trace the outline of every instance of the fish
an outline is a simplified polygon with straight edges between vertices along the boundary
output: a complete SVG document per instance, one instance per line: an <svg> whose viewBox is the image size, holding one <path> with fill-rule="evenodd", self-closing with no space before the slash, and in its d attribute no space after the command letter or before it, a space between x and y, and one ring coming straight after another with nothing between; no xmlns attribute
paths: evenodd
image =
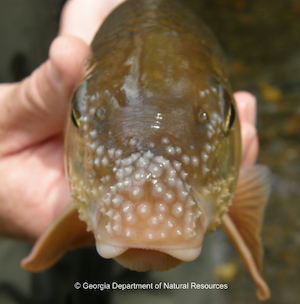
<svg viewBox="0 0 300 304"><path fill-rule="evenodd" d="M263 277L262 264L263 251L260 233L264 210L270 191L270 172L266 166L258 165L241 169L241 143L240 126L237 108L226 72L223 53L213 33L201 19L177 0L127 0L115 9L107 18L96 34L91 45L91 52L85 64L86 75L74 93L65 133L66 169L74 202L59 216L35 244L29 256L22 261L22 268L32 271L41 271L53 265L66 251L85 246L95 246L100 256L106 259L112 258L125 267L137 271L157 270L162 271L175 267L184 262L193 261L200 255L204 236L221 225L237 249L257 287L257 295L260 300L267 300L271 294Z"/></svg>

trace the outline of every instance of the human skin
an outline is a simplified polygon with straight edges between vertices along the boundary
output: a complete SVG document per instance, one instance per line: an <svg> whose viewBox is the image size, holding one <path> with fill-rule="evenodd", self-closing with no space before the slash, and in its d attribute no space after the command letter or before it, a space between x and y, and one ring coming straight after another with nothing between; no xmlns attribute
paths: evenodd
<svg viewBox="0 0 300 304"><path fill-rule="evenodd" d="M64 165L64 154L63 133L70 100L73 92L81 79L83 63L89 51L89 44L100 25L112 9L123 1L119 0L111 1L87 0L69 0L65 6L62 15L59 35L50 46L49 59L34 71L29 77L18 83L0 85L0 107L3 111L0 120L0 235L31 241L35 241L46 229L54 219L71 201ZM238 92L234 94L236 100L241 124L242 148L242 167L250 166L256 161L258 150L258 139L256 133L256 101L253 95L246 92Z"/></svg>

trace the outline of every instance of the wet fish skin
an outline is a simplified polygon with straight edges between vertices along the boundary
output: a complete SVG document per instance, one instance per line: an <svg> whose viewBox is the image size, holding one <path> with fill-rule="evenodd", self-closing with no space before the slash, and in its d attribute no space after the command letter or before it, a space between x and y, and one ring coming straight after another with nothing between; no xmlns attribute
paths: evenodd
<svg viewBox="0 0 300 304"><path fill-rule="evenodd" d="M113 258L126 267L138 271L153 270L165 270L177 266L183 261L192 261L200 254L204 235L214 229L221 223L237 248L258 287L258 297L266 300L269 296L269 290L262 277L262 248L259 235L263 211L269 194L269 172L264 166L255 166L239 174L241 143L239 121L236 106L226 74L221 50L214 36L206 25L178 1L146 0L127 0L106 19L92 42L92 51L86 65L87 76L74 94L71 113L66 130L66 164L71 190L80 219L87 223L88 230L94 233L97 250L103 258ZM52 265L66 250L94 243L91 234L81 230L83 225L76 225L77 212L73 205L68 208L37 243L32 253L23 262L22 266L36 272ZM232 200L238 180L237 196Z"/></svg>
<svg viewBox="0 0 300 304"><path fill-rule="evenodd" d="M192 259L199 254L204 234L219 225L221 216L228 210L238 175L240 160L240 136L238 116L229 124L236 106L224 71L221 50L207 26L176 1L127 1L109 16L97 34L92 44L92 54L88 62L89 75L78 89L73 100L73 118L78 121L79 127L70 122L68 128L69 174L74 197L77 202L81 217L95 233L100 255L110 257L110 253L103 252L103 244L120 248L130 247L178 252L182 249L197 249L197 253L188 254L186 259ZM161 184L164 192L159 195L153 194ZM132 185L128 190L121 189L126 181ZM143 193L134 199L134 188ZM140 174L143 182L135 181L136 174ZM152 168L162 171L156 178ZM129 219L124 209L132 209ZM168 216L158 209L168 209ZM120 200L125 206L113 202ZM144 158L147 163L138 165ZM143 237L137 231L144 231ZM129 220L136 221L133 226ZM168 201L168 195L173 197ZM140 213L145 209L145 214Z"/></svg>

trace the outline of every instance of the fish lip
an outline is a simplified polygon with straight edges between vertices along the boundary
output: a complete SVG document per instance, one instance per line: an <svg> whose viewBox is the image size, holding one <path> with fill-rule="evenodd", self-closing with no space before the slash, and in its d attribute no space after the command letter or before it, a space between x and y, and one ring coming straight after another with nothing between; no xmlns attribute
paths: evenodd
<svg viewBox="0 0 300 304"><path fill-rule="evenodd" d="M108 259L117 257L118 256L119 256L125 252L130 248L128 247L121 247L110 245L105 244L101 243L96 243L96 247L97 251L101 257Z"/></svg>
<svg viewBox="0 0 300 304"><path fill-rule="evenodd" d="M182 261L187 262L195 260L200 254L202 250L202 246L196 248L182 249L169 249L157 250L159 251L167 254Z"/></svg>
<svg viewBox="0 0 300 304"><path fill-rule="evenodd" d="M130 249L152 250L164 253L178 259L179 260L184 261L186 262L195 260L200 254L202 249L202 246L196 248L180 249L179 248L175 249L169 249L145 247L128 247L126 246L122 247L111 245L101 243L97 243L96 245L97 251L101 257L108 259L113 258L115 258L121 255Z"/></svg>

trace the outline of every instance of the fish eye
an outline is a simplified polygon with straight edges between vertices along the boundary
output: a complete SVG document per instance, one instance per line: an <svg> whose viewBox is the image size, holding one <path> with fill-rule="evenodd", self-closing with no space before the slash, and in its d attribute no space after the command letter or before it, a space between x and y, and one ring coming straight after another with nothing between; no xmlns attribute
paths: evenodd
<svg viewBox="0 0 300 304"><path fill-rule="evenodd" d="M73 106L71 113L71 119L73 123L75 126L75 127L79 128L81 124L79 118L79 116L74 107Z"/></svg>
<svg viewBox="0 0 300 304"><path fill-rule="evenodd" d="M209 121L209 118L207 112L202 109L199 109L198 113L197 114L197 119L199 123L205 123Z"/></svg>
<svg viewBox="0 0 300 304"><path fill-rule="evenodd" d="M78 106L77 97L75 93L74 96L72 100L72 106L71 115L71 119L75 127L79 128L81 124L80 117L81 116L80 113Z"/></svg>
<svg viewBox="0 0 300 304"><path fill-rule="evenodd" d="M226 134L229 130L230 130L235 120L236 113L235 112L235 107L234 107L232 99L227 91L225 89L224 94L225 108L224 115L225 117L224 124L223 128Z"/></svg>
<svg viewBox="0 0 300 304"><path fill-rule="evenodd" d="M104 120L106 115L106 108L104 106L100 106L95 112L95 118L100 120Z"/></svg>

